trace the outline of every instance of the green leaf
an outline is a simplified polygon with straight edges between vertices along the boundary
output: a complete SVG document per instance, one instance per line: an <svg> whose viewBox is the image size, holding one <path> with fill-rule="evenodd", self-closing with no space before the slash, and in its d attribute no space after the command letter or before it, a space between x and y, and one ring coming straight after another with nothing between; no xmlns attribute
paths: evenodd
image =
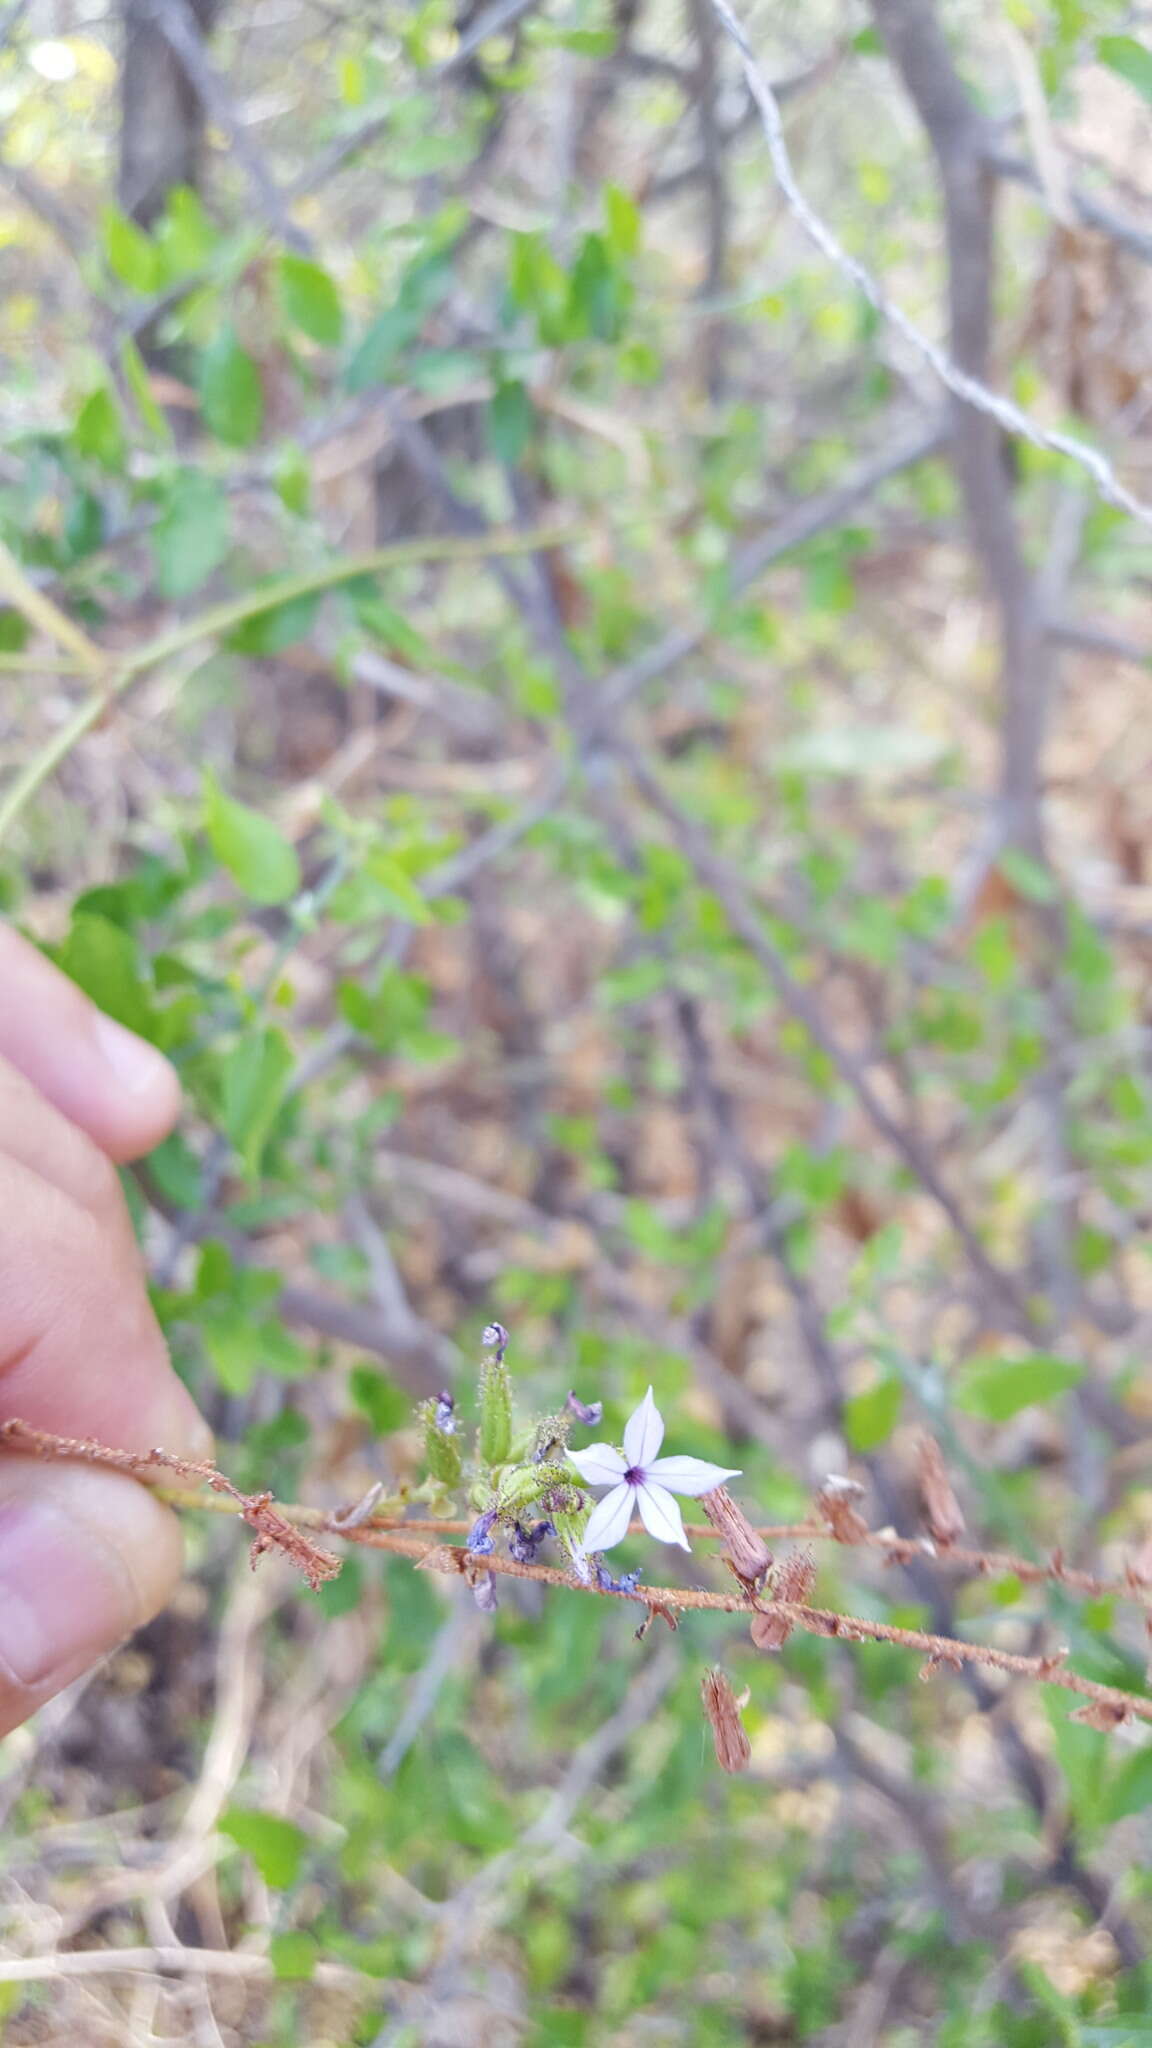
<svg viewBox="0 0 1152 2048"><path fill-rule="evenodd" d="M251 1857L264 1881L275 1889L284 1889L296 1884L309 1839L297 1826L282 1817L237 1806L229 1806L218 1822L219 1829Z"/></svg>
<svg viewBox="0 0 1152 2048"><path fill-rule="evenodd" d="M408 1424L412 1418L412 1402L410 1396L390 1381L384 1374L369 1366L361 1365L353 1368L349 1378L349 1392L354 1403L367 1418L375 1433L380 1436L388 1435Z"/></svg>
<svg viewBox="0 0 1152 2048"><path fill-rule="evenodd" d="M364 860L364 875L374 884L383 906L412 924L424 924L432 921L432 913L426 900L406 870L398 860L381 849L373 847Z"/></svg>
<svg viewBox="0 0 1152 2048"><path fill-rule="evenodd" d="M323 346L335 346L340 342L343 332L343 312L335 283L327 271L317 264L297 255L285 253L279 258L279 279L282 302L287 320L310 339Z"/></svg>
<svg viewBox="0 0 1152 2048"><path fill-rule="evenodd" d="M638 250L641 234L641 213L633 199L617 184L607 184L603 194L607 237L610 247L615 255L626 258L634 255Z"/></svg>
<svg viewBox="0 0 1152 2048"><path fill-rule="evenodd" d="M1027 1407L1050 1401L1080 1383L1085 1373L1084 1364L1060 1357L1040 1353L1014 1360L990 1358L979 1359L966 1369L954 1397L955 1405L964 1412L991 1421L1005 1421Z"/></svg>
<svg viewBox="0 0 1152 2048"><path fill-rule="evenodd" d="M272 1935L267 1947L276 1980L307 1980L311 1978L320 1954L319 1945L313 1936L302 1930L288 1930Z"/></svg>
<svg viewBox="0 0 1152 2048"><path fill-rule="evenodd" d="M230 541L231 514L228 499L216 482L201 471L181 468L169 479L160 515L150 535L156 566L158 587L164 598L181 599L197 589L228 555Z"/></svg>
<svg viewBox="0 0 1152 2048"><path fill-rule="evenodd" d="M72 442L78 454L96 462L106 469L115 472L122 469L126 444L123 424L117 404L106 386L95 389L82 404L72 431Z"/></svg>
<svg viewBox="0 0 1152 2048"><path fill-rule="evenodd" d="M97 915L74 915L70 930L54 954L57 964L107 1015L145 1036L150 1036L155 1018L150 992L143 978L135 942L122 928Z"/></svg>
<svg viewBox="0 0 1152 2048"><path fill-rule="evenodd" d="M262 385L256 363L240 344L233 328L227 325L206 349L201 365L199 388L202 414L206 425L215 437L229 446L247 447L258 438L263 421L264 405Z"/></svg>
<svg viewBox="0 0 1152 2048"><path fill-rule="evenodd" d="M1106 1794L1103 1817L1107 1825L1152 1808L1152 1742L1123 1761L1113 1777Z"/></svg>
<svg viewBox="0 0 1152 2048"><path fill-rule="evenodd" d="M283 903L299 890L301 879L299 861L294 849L271 820L224 794L211 778L205 778L204 826L214 853L240 887L255 902L268 905Z"/></svg>
<svg viewBox="0 0 1152 2048"><path fill-rule="evenodd" d="M150 295L159 285L160 264L158 253L149 237L135 222L113 207L105 207L102 218L103 248L108 267L119 280L139 295Z"/></svg>
<svg viewBox="0 0 1152 2048"><path fill-rule="evenodd" d="M530 441L535 420L535 412L530 393L521 381L509 381L499 385L490 402L488 413L488 431L493 450L499 460L510 467L519 461Z"/></svg>
<svg viewBox="0 0 1152 2048"><path fill-rule="evenodd" d="M153 396L148 371L139 350L130 337L126 337L121 347L120 358L126 383L131 393L141 420L151 434L160 442L171 444L172 436L167 420Z"/></svg>
<svg viewBox="0 0 1152 2048"><path fill-rule="evenodd" d="M1133 38L1122 35L1100 37L1097 44L1097 55L1100 62L1132 85L1147 102L1152 103L1152 51Z"/></svg>
<svg viewBox="0 0 1152 2048"><path fill-rule="evenodd" d="M999 856L997 864L1001 872L1022 897L1040 903L1050 903L1056 900L1059 892L1051 871L1040 861L1016 848L1006 848Z"/></svg>
<svg viewBox="0 0 1152 2048"><path fill-rule="evenodd" d="M246 1034L226 1057L222 1075L222 1122L227 1135L231 1139L252 1177L258 1172L263 1150L284 1097L287 1082L294 1068L293 1052L284 1032L271 1028Z"/></svg>
<svg viewBox="0 0 1152 2048"><path fill-rule="evenodd" d="M270 656L306 638L311 629L323 599L323 593L309 592L250 615L228 635L225 644L234 651L255 656Z"/></svg>
<svg viewBox="0 0 1152 2048"><path fill-rule="evenodd" d="M902 1405L904 1389L899 1377L889 1375L879 1380L869 1389L848 1399L844 1406L844 1429L850 1448L859 1453L870 1451L887 1441L896 1425Z"/></svg>

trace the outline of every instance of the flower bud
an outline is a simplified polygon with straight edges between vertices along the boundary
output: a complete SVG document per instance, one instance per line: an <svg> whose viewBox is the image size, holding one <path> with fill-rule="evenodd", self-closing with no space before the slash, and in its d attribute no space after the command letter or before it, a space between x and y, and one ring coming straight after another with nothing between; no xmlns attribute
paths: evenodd
<svg viewBox="0 0 1152 2048"><path fill-rule="evenodd" d="M474 1555L490 1555L495 1547L491 1532L497 1520L497 1514L495 1508L489 1508L482 1513L473 1525L467 1539L467 1550Z"/></svg>
<svg viewBox="0 0 1152 2048"><path fill-rule="evenodd" d="M518 1466L507 1473L500 1484L496 1505L501 1515L517 1515L555 1491L559 1496L556 1505L568 1506L578 1494L567 1467L549 1463ZM549 1501L549 1513L553 1504Z"/></svg>
<svg viewBox="0 0 1152 2048"><path fill-rule="evenodd" d="M423 1422L425 1451L429 1471L435 1479L448 1488L454 1488L460 1484L462 1473L461 1455L454 1423L452 1429L446 1429L438 1419L439 1401L429 1400L421 1404L418 1412Z"/></svg>
<svg viewBox="0 0 1152 2048"><path fill-rule="evenodd" d="M496 1612L498 1605L495 1577L489 1570L477 1575L472 1584L472 1593L477 1608L486 1613Z"/></svg>
<svg viewBox="0 0 1152 2048"><path fill-rule="evenodd" d="M567 1397L566 1405L571 1414L586 1427L598 1427L603 1420L603 1401L585 1403L578 1398L574 1391L570 1391Z"/></svg>
<svg viewBox="0 0 1152 2048"><path fill-rule="evenodd" d="M545 1519L538 1522L531 1528L526 1528L519 1522L514 1523L508 1542L509 1555L517 1562L528 1564L535 1563L537 1550L546 1537L555 1533L552 1521Z"/></svg>
<svg viewBox="0 0 1152 2048"><path fill-rule="evenodd" d="M772 1555L743 1512L724 1486L718 1486L700 1497L700 1505L709 1522L723 1539L726 1557L735 1576L748 1590L759 1590L772 1563Z"/></svg>
<svg viewBox="0 0 1152 2048"><path fill-rule="evenodd" d="M500 1325L493 1325L483 1332L486 1346L494 1341L494 1348L489 1349L481 1365L479 1387L480 1428L479 1435L479 1450L482 1461L489 1466L501 1465L508 1460L512 1434L512 1398L510 1377L504 1361L507 1336Z"/></svg>

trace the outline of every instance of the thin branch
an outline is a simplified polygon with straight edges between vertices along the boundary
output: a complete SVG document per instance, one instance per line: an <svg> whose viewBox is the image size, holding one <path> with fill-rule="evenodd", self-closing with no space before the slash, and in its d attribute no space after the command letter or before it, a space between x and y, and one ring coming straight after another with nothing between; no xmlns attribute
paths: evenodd
<svg viewBox="0 0 1152 2048"><path fill-rule="evenodd" d="M681 812L637 749L618 743L636 787L669 828L674 841L705 888L717 897L731 926L763 968L778 997L836 1069L875 1130L903 1162L951 1226L980 1282L1010 1317L1015 1327L1031 1333L1033 1317L1011 1277L1000 1269L989 1256L958 1201L942 1179L930 1151L917 1133L902 1123L889 1111L859 1058L832 1032L818 1005L792 973L764 927L737 873L714 853L705 835Z"/></svg>
<svg viewBox="0 0 1152 2048"><path fill-rule="evenodd" d="M243 171L260 212L277 235L288 245L304 251L310 247L309 238L293 223L283 197L236 110L226 84L209 55L189 0L150 0L153 19L185 73L207 116L227 135L234 156Z"/></svg>
<svg viewBox="0 0 1152 2048"><path fill-rule="evenodd" d="M757 105L776 176L790 210L809 238L916 352L950 393L998 422L1005 431L1045 451L1064 455L1089 473L1101 498L1144 524L1152 526L1152 505L1146 504L1122 484L1106 457L1098 450L1072 436L1043 428L1012 402L967 373L896 304L869 270L848 252L811 205L798 185L785 139L778 103L741 23L726 0L710 1L739 52L745 76Z"/></svg>
<svg viewBox="0 0 1152 2048"><path fill-rule="evenodd" d="M494 0L494 4L482 12L461 39L455 51L445 62L422 75L419 82L422 87L446 83L463 70L485 41L511 27L538 4L540 0ZM384 112L369 117L319 155L309 167L289 188L289 196L294 199L310 194L329 181L349 160L384 135L393 117L391 105Z"/></svg>
<svg viewBox="0 0 1152 2048"><path fill-rule="evenodd" d="M0 843L40 788L112 706L144 674L204 640L218 637L251 617L297 598L332 589L363 576L415 563L472 560L566 545L579 537L579 529L565 528L528 534L491 532L480 536L408 540L269 583L229 600L158 636L124 658L104 654L24 578L13 558L0 549L0 588L28 619L71 648L91 672L103 671L107 679L14 778L0 802Z"/></svg>
<svg viewBox="0 0 1152 2048"><path fill-rule="evenodd" d="M763 1614L821 1637L849 1642L878 1641L918 1651L928 1659L924 1676L945 1667L981 1666L1073 1692L1089 1703L1083 1714L1101 1726L1119 1726L1135 1717L1152 1722L1152 1699L1091 1680L1065 1667L1066 1651L1036 1657L1000 1650L995 1647L819 1608L791 1599L762 1599L747 1591L716 1593L695 1587L637 1586L625 1590L554 1567L523 1563L495 1552L478 1557L462 1545L446 1545L414 1529L410 1533L363 1524L353 1527L330 1518L326 1526L346 1540L413 1558L421 1569L473 1582L477 1575L493 1573L604 1598L635 1601L675 1628L681 1611ZM95 1464L128 1473L149 1484L159 1468L203 1479L214 1492L228 1494L257 1533L252 1562L266 1549L277 1547L315 1583L332 1575L328 1567L338 1562L316 1548L282 1509L272 1507L270 1494L246 1496L209 1462L191 1461L154 1447L142 1453L120 1450L91 1440L62 1437L13 1419L0 1426L0 1446L33 1452L43 1458Z"/></svg>
<svg viewBox="0 0 1152 2048"><path fill-rule="evenodd" d="M1143 262L1152 264L1152 233L1127 220L1085 191L1073 188L1069 196L1073 211L1083 224L1100 232ZM996 175L1026 185L1042 196L1040 181L1031 164L996 145L990 138L985 138L985 160Z"/></svg>

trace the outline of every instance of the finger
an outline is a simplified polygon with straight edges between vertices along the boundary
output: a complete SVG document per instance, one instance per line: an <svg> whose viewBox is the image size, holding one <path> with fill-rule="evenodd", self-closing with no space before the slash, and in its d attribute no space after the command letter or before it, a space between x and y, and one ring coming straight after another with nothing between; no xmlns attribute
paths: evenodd
<svg viewBox="0 0 1152 2048"><path fill-rule="evenodd" d="M58 1111L15 1067L0 1057L0 1152L40 1176L77 1204L106 1220L117 1232L118 1243L126 1245L133 1237L115 1166L87 1134Z"/></svg>
<svg viewBox="0 0 1152 2048"><path fill-rule="evenodd" d="M138 1482L124 1475L77 1465L47 1464L6 1455L0 1459L0 1734L5 1734L159 1610L180 1575L183 1543L176 1518Z"/></svg>
<svg viewBox="0 0 1152 2048"><path fill-rule="evenodd" d="M163 1338L134 1262L127 1258L106 1224L13 1158L0 1158L0 1418L18 1417L38 1428L71 1436L90 1436L117 1447L143 1451L158 1446L192 1457L207 1456L211 1438L191 1398L171 1366Z"/></svg>
<svg viewBox="0 0 1152 2048"><path fill-rule="evenodd" d="M117 1162L136 1157L152 1148L171 1129L179 1109L179 1084L170 1063L150 1045L101 1012L73 983L8 926L0 925L0 1053Z"/></svg>

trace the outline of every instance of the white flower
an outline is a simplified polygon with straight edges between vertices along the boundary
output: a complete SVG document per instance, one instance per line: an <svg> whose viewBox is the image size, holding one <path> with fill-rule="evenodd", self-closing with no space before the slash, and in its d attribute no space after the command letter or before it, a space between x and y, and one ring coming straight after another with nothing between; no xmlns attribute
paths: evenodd
<svg viewBox="0 0 1152 2048"><path fill-rule="evenodd" d="M587 1552L605 1551L623 1541L633 1514L637 1509L648 1533L658 1540L690 1549L673 1493L697 1498L739 1474L693 1457L658 1457L665 1430L650 1389L624 1428L624 1454L607 1444L595 1444L582 1451L568 1451L568 1457L588 1485L612 1487L593 1508L583 1539Z"/></svg>

